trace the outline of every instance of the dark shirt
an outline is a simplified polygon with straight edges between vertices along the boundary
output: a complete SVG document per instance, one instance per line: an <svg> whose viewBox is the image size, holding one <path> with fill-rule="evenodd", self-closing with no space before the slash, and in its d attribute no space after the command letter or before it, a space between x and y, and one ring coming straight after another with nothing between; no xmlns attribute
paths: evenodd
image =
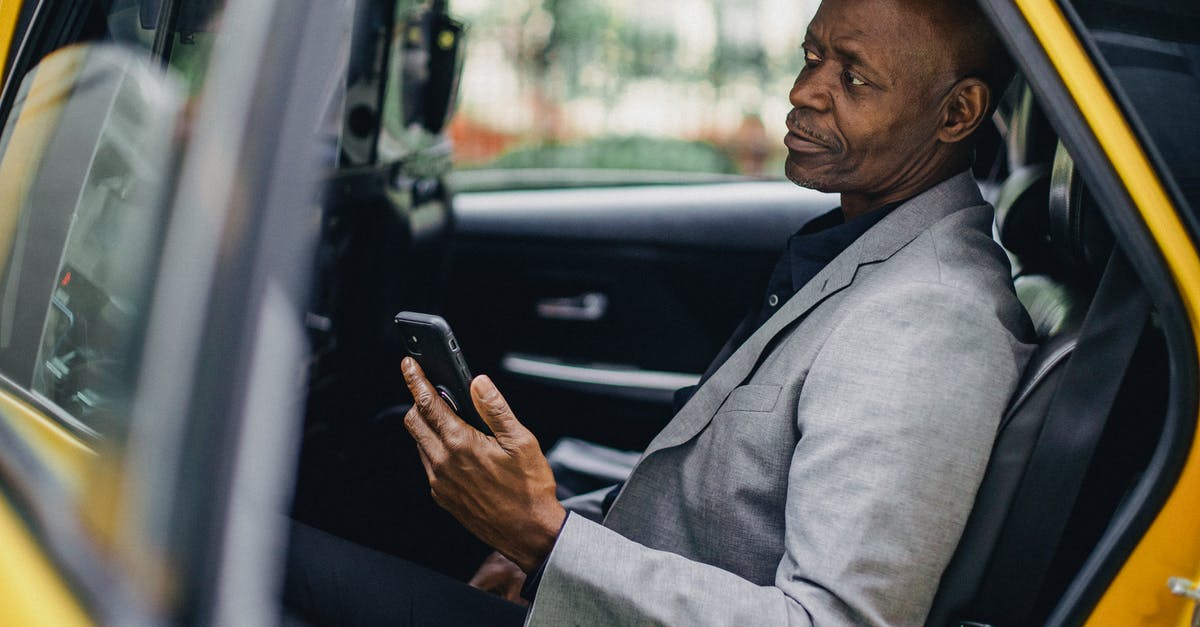
<svg viewBox="0 0 1200 627"><path fill-rule="evenodd" d="M737 347L771 317L780 307L806 284L830 262L901 203L891 203L846 223L840 206L811 220L789 238L786 246L772 273L753 325L743 337L737 338Z"/></svg>
<svg viewBox="0 0 1200 627"><path fill-rule="evenodd" d="M885 205L846 223L840 207L812 219L790 237L772 272L757 310L751 310L739 325L705 372L698 385L681 388L675 393L673 413L677 413L697 389L760 327L789 299L864 233L905 201L900 201Z"/></svg>
<svg viewBox="0 0 1200 627"><path fill-rule="evenodd" d="M767 287L757 310L751 310L738 327L704 374L699 384L677 390L674 399L674 412L678 412L699 386L711 376L741 344L778 311L781 306L857 239L905 201L898 201L873 210L846 223L840 207L812 219L790 237L768 280ZM520 594L528 600L533 600L545 567L544 561L527 579ZM614 486L606 495L601 510L606 513L622 487L622 483Z"/></svg>

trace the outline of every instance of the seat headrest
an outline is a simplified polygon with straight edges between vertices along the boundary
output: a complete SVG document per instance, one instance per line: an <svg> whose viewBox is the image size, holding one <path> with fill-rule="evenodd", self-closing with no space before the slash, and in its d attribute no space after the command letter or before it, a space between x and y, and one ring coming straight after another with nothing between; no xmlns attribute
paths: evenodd
<svg viewBox="0 0 1200 627"><path fill-rule="evenodd" d="M1050 184L1050 166L1045 164L1023 166L1015 170L1006 178L995 199L996 222L999 241L1012 255L1016 274L1042 273L1053 264L1056 258L1049 236L1049 221L1047 207Z"/></svg>
<svg viewBox="0 0 1200 627"><path fill-rule="evenodd" d="M1035 99L1032 91L1022 78L1018 77L1010 88L1014 93L1015 100L1008 124L1007 140L1007 151L1010 171L1015 171L1027 165L1046 164L1052 160L1056 145L1057 137L1048 119Z"/></svg>
<svg viewBox="0 0 1200 627"><path fill-rule="evenodd" d="M1090 283L1099 279L1114 244L1114 236L1100 213L1097 202L1079 176L1072 158L1060 142L1057 147L1051 172L1048 211L1050 240L1059 261L1066 265L1065 269L1079 279Z"/></svg>

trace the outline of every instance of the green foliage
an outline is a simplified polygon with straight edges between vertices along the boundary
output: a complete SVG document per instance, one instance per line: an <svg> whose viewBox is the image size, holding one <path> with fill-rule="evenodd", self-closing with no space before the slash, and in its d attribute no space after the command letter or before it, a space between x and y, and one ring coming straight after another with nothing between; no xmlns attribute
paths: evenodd
<svg viewBox="0 0 1200 627"><path fill-rule="evenodd" d="M487 166L493 168L591 168L723 173L735 174L737 170L735 163L719 149L705 142L635 136L625 137L606 137L578 144L550 145L522 148L506 153Z"/></svg>
<svg viewBox="0 0 1200 627"><path fill-rule="evenodd" d="M652 29L635 23L631 24L625 23L616 31L622 58L618 71L625 76L643 78L641 77L661 76L669 72L673 66L678 44L676 36L673 32Z"/></svg>

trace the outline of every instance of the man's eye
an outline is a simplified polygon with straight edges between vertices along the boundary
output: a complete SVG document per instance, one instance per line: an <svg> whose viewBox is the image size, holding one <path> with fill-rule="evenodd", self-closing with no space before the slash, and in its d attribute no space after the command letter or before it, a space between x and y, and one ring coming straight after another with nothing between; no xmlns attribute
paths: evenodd
<svg viewBox="0 0 1200 627"><path fill-rule="evenodd" d="M814 52L806 49L804 51L804 55L806 66L812 66L818 64L820 61L820 57Z"/></svg>
<svg viewBox="0 0 1200 627"><path fill-rule="evenodd" d="M865 81L848 71L843 72L844 79L847 84L854 86L864 86L868 84Z"/></svg>

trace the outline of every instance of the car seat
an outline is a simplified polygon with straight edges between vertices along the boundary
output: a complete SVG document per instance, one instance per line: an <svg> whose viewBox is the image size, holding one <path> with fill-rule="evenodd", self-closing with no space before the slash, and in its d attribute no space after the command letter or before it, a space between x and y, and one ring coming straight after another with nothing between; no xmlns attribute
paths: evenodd
<svg viewBox="0 0 1200 627"><path fill-rule="evenodd" d="M1142 336L1126 376L1051 563L1034 598L1007 598L998 610L990 589L996 586L995 566L1001 558L1022 559L1027 556L1002 555L1001 535L1035 531L1013 528L1022 523L1009 519L1014 500L1069 360L1079 346L1081 325L1113 246L1113 237L1062 144L1058 145L1051 169L1039 164L1018 166L1002 188L997 201L998 229L1002 243L1016 259L1015 288L1033 320L1039 343L998 430L997 439L973 509L957 549L944 574L927 621L929 625L964 624L1022 624L1044 620L1091 551L1125 491L1146 464L1161 427L1165 359L1161 350L1163 337L1152 327Z"/></svg>

